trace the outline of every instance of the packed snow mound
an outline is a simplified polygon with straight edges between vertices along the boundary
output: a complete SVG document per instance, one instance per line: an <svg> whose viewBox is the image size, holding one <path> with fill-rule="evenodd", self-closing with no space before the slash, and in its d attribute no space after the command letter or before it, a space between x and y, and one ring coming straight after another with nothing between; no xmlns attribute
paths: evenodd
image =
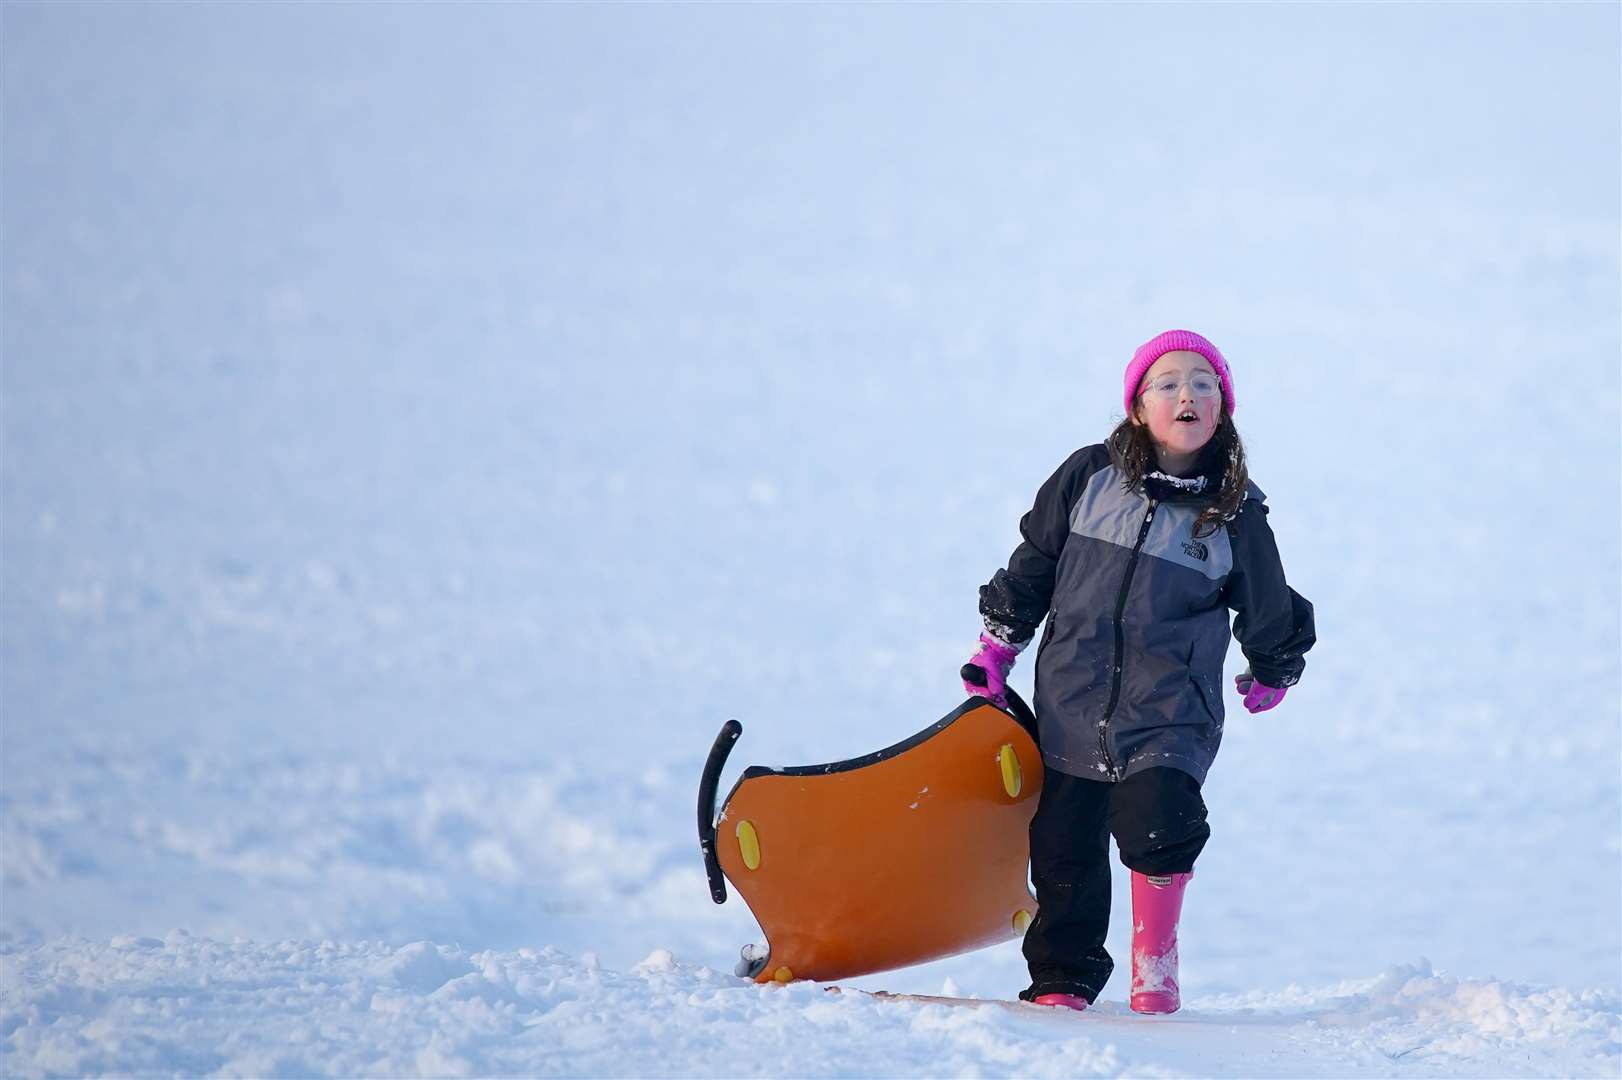
<svg viewBox="0 0 1622 1080"><path fill-rule="evenodd" d="M1616 1056L1622 1046L1622 1029L1618 1025L1618 996L1595 990L1579 992L1558 988L1538 990L1520 988L1494 979L1458 978L1434 974L1427 963L1389 968L1368 990L1343 997L1318 1017L1320 1024L1374 1029L1387 1028L1395 1035L1413 1034L1415 1052L1481 1057L1485 1061L1523 1044L1554 1040L1587 1045L1597 1057Z"/></svg>
<svg viewBox="0 0 1622 1080"><path fill-rule="evenodd" d="M1347 1048L1372 1047L1409 1067L1413 1060L1473 1063L1485 1074L1510 1075L1531 1048L1565 1044L1573 1056L1548 1067L1572 1075L1583 1075L1581 1062L1604 1063L1614 1076L1622 1051L1622 1025L1619 1021L1619 998L1615 992L1525 987L1490 978L1460 978L1434 972L1427 961L1409 965L1394 965L1372 980L1347 982L1324 991L1292 987L1283 992L1209 997L1198 1004L1216 1012L1302 1014L1329 1037L1339 1032Z"/></svg>
<svg viewBox="0 0 1622 1080"><path fill-rule="evenodd" d="M553 948L471 952L426 941L395 947L371 943L214 941L175 931L166 936L0 947L0 1047L6 1076L170 1072L220 1076L587 1075L1200 1075L1242 1060L1251 1076L1262 1062L1279 1075L1388 1075L1399 1061L1404 1075L1615 1075L1621 1041L1617 999L1603 993L1529 989L1491 980L1460 980L1433 973L1426 964L1395 968L1360 984L1194 1001L1175 1018L1141 1018L1108 999L1082 1015L1027 1007L966 1008L829 993L820 985L759 986L657 949L626 973L606 968L590 953L575 958Z"/></svg>

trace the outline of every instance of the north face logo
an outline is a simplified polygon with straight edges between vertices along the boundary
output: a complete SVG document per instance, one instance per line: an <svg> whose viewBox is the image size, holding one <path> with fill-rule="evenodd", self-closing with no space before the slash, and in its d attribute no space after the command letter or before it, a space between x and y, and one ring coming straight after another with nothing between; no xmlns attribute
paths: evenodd
<svg viewBox="0 0 1622 1080"><path fill-rule="evenodd" d="M1197 540L1182 541L1182 549L1189 557L1203 561L1207 561L1209 557L1209 550L1206 544Z"/></svg>

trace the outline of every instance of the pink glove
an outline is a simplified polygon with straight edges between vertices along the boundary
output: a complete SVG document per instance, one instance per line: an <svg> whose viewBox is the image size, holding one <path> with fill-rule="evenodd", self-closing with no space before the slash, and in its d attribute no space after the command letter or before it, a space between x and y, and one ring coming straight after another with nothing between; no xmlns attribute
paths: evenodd
<svg viewBox="0 0 1622 1080"><path fill-rule="evenodd" d="M964 678L963 685L969 695L983 697L1002 708L1008 708L1006 679L1017 657L1019 650L998 640L987 633L979 635L980 646L967 663L985 672L985 685L976 685Z"/></svg>
<svg viewBox="0 0 1622 1080"><path fill-rule="evenodd" d="M1288 688L1276 688L1270 687L1256 680L1248 669L1235 679L1236 690L1244 696L1243 705L1252 714L1266 711L1278 705L1284 698Z"/></svg>

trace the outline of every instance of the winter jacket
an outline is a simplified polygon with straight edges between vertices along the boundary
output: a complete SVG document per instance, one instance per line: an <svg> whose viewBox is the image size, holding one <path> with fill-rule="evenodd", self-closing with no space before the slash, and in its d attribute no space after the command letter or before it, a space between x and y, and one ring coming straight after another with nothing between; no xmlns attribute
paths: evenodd
<svg viewBox="0 0 1622 1080"><path fill-rule="evenodd" d="M1236 613L1232 628L1257 680L1279 688L1297 683L1315 635L1312 605L1286 585L1262 493L1252 482L1236 518L1206 537L1193 536L1195 519L1220 487L1223 463L1214 451L1203 455L1184 479L1151 474L1138 489L1127 489L1104 444L1078 449L1042 486L1020 525L1023 541L980 593L980 610L989 632L1016 645L1028 642L1045 615L1047 623L1035 663L1035 708L1045 766L1073 776L1113 782L1152 766L1171 766L1204 780L1220 744L1223 727L1222 672L1230 635L1228 609Z"/></svg>

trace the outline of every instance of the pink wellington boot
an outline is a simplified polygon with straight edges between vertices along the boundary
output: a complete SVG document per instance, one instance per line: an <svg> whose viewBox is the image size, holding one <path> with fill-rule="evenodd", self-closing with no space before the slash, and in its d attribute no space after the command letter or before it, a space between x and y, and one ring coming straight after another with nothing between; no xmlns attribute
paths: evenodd
<svg viewBox="0 0 1622 1080"><path fill-rule="evenodd" d="M1050 993L1036 996L1033 1000L1035 1004L1054 1007L1072 1009L1078 1011L1084 1010L1089 1006L1086 999L1080 996L1063 993Z"/></svg>
<svg viewBox="0 0 1622 1080"><path fill-rule="evenodd" d="M1147 875L1134 871L1130 874L1133 911L1131 1009L1138 1013L1167 1014L1179 1010L1177 929L1185 886L1194 874Z"/></svg>

